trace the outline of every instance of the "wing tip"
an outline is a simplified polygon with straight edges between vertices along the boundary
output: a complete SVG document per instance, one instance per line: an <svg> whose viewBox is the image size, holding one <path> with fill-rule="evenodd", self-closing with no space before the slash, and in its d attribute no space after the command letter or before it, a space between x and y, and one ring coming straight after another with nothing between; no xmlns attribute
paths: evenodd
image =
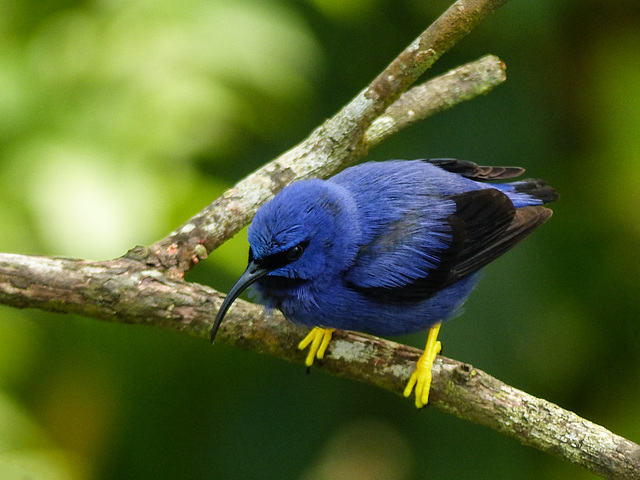
<svg viewBox="0 0 640 480"><path fill-rule="evenodd" d="M484 181L507 179L517 177L524 173L525 169L521 167L509 166L482 166L470 161L451 158L435 158L431 159L423 159L423 161L430 163L442 169L451 173L455 173L470 179Z"/></svg>
<svg viewBox="0 0 640 480"><path fill-rule="evenodd" d="M551 203L559 199L559 195L555 189L547 184L547 182L541 179L528 179L516 182L511 184L517 193L523 193L539 200L544 204Z"/></svg>

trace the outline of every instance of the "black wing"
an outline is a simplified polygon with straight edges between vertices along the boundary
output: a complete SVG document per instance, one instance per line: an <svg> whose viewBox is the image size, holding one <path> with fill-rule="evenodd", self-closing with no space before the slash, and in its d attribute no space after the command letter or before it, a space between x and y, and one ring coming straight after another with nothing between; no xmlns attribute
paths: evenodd
<svg viewBox="0 0 640 480"><path fill-rule="evenodd" d="M437 266L426 275L400 287L360 287L351 283L349 286L362 294L385 301L398 302L422 301L432 296L440 290L477 271L513 247L548 219L553 211L541 206L530 206L517 209L506 195L496 189L482 189L446 197L456 202L456 211L447 218L452 236L451 244L440 253L440 260Z"/></svg>

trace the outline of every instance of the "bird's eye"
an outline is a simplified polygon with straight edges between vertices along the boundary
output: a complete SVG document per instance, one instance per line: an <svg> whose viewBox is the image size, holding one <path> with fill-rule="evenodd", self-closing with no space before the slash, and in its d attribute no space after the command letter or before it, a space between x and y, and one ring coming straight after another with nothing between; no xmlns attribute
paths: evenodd
<svg viewBox="0 0 640 480"><path fill-rule="evenodd" d="M310 241L306 240L288 249L280 251L272 254L256 258L251 257L252 252L250 252L250 264L253 259L253 261L263 267L271 270L275 270L283 267L299 259L303 254Z"/></svg>
<svg viewBox="0 0 640 480"><path fill-rule="evenodd" d="M286 251L286 259L292 262L297 260L301 257L304 252L305 248L302 244L299 244Z"/></svg>

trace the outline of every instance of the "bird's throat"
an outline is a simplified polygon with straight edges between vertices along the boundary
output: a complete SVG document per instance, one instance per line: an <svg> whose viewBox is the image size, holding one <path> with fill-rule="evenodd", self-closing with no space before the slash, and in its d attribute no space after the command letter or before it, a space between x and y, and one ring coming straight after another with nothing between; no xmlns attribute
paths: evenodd
<svg viewBox="0 0 640 480"><path fill-rule="evenodd" d="M309 281L305 279L295 278L291 278L279 276L268 275L260 279L258 283L263 287L267 289L271 289L277 291L283 291L290 290L298 288Z"/></svg>

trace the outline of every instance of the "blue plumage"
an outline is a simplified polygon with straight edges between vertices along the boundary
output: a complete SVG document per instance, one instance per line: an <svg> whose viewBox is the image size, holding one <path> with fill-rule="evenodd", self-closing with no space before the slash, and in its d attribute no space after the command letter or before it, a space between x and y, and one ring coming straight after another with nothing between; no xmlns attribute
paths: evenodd
<svg viewBox="0 0 640 480"><path fill-rule="evenodd" d="M524 170L517 167L482 167L470 162L448 159L427 160L372 162L349 168L325 181L316 179L297 182L285 188L258 211L248 231L250 250L249 266L221 307L212 332L212 339L227 309L243 289L252 284L258 300L269 308L279 308L288 320L305 325L355 330L373 334L394 336L424 330L453 316L475 286L481 268L511 248L549 218L552 211L540 205L557 199L555 191L540 179L497 184L488 182L519 176Z"/></svg>

